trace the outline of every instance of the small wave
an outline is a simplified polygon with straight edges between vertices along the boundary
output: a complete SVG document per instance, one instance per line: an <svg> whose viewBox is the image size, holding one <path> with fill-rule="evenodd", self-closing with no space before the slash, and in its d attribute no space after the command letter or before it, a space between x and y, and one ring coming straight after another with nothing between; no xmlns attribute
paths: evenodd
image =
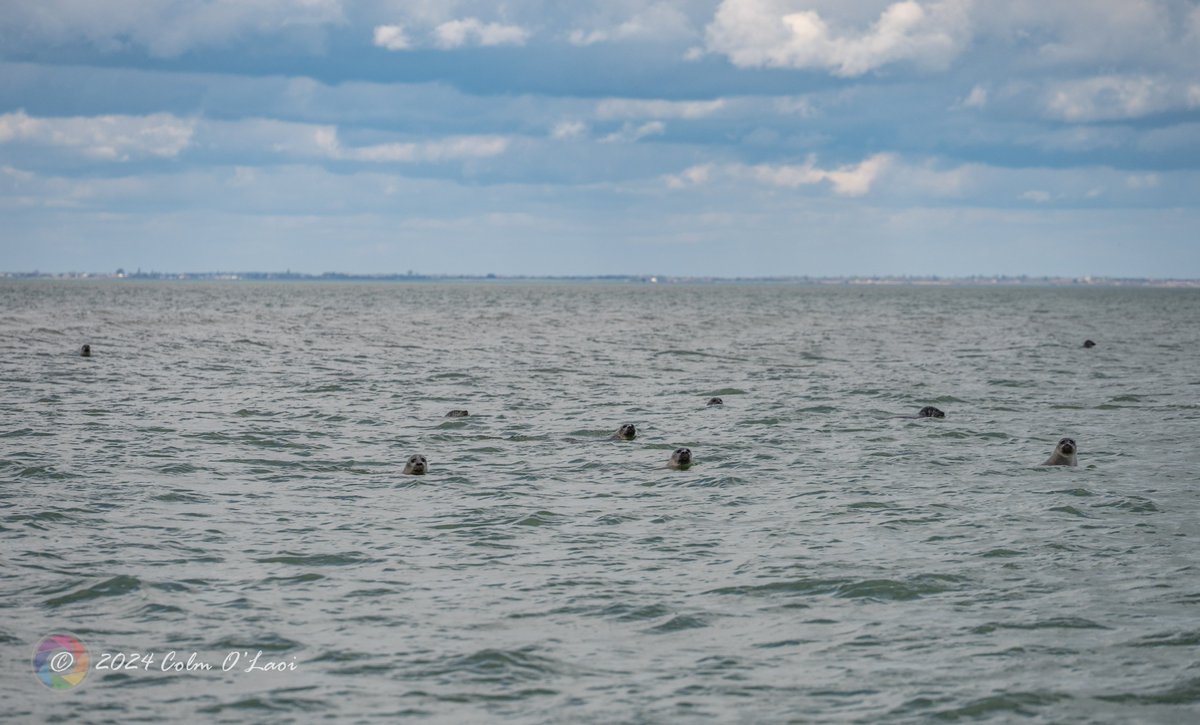
<svg viewBox="0 0 1200 725"><path fill-rule="evenodd" d="M75 591L63 596L50 599L45 602L46 606L55 607L88 601L102 597L119 596L139 590L142 582L136 577L124 575L119 575L94 585Z"/></svg>

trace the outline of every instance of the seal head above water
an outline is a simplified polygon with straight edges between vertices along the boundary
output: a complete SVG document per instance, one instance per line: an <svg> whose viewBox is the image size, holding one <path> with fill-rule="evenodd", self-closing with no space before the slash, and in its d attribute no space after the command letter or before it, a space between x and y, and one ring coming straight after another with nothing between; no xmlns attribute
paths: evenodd
<svg viewBox="0 0 1200 725"><path fill-rule="evenodd" d="M449 418L468 417L470 413L465 409L455 409L448 412L445 416Z"/></svg>
<svg viewBox="0 0 1200 725"><path fill-rule="evenodd" d="M707 406L719 406L723 405L723 400L719 397L712 397L707 401Z"/></svg>
<svg viewBox="0 0 1200 725"><path fill-rule="evenodd" d="M918 417L923 418L944 418L946 413L935 406L925 406L918 411Z"/></svg>
<svg viewBox="0 0 1200 725"><path fill-rule="evenodd" d="M635 426L632 424L623 424L614 435L614 437L623 440L633 440L636 436L637 432Z"/></svg>
<svg viewBox="0 0 1200 725"><path fill-rule="evenodd" d="M1077 447L1074 439L1067 437L1063 437L1058 443L1053 454L1041 465L1077 466Z"/></svg>
<svg viewBox="0 0 1200 725"><path fill-rule="evenodd" d="M405 466L403 473L410 475L423 475L427 473L428 466L426 457L422 455L416 454L409 457Z"/></svg>
<svg viewBox="0 0 1200 725"><path fill-rule="evenodd" d="M85 357L91 357L92 354L90 344L83 344L79 352L80 356Z"/></svg>
<svg viewBox="0 0 1200 725"><path fill-rule="evenodd" d="M1096 346L1096 343L1090 339L1086 339L1083 344L1083 348L1091 348Z"/></svg>
<svg viewBox="0 0 1200 725"><path fill-rule="evenodd" d="M689 448L677 448L672 454L667 467L678 470L686 470L692 463L692 454Z"/></svg>

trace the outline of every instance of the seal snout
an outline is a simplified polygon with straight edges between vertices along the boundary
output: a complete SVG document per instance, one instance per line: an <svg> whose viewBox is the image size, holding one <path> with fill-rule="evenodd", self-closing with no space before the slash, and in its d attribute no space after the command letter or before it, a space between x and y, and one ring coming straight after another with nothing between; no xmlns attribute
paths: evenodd
<svg viewBox="0 0 1200 725"><path fill-rule="evenodd" d="M1076 447L1074 440L1069 438L1064 438L1059 443L1059 447L1062 453L1066 455L1074 454Z"/></svg>
<svg viewBox="0 0 1200 725"><path fill-rule="evenodd" d="M405 466L404 473L410 475L423 475L427 473L428 465L426 457L422 455L417 454L409 457Z"/></svg>

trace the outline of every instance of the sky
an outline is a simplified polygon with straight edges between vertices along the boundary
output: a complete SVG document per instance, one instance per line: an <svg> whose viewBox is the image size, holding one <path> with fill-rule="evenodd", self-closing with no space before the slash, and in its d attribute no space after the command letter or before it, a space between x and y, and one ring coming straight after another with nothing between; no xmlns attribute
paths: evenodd
<svg viewBox="0 0 1200 725"><path fill-rule="evenodd" d="M1200 0L599 0L595 2L436 0L0 0L0 271L251 271L535 275L659 274L688 276L1029 275L1200 278Z"/></svg>

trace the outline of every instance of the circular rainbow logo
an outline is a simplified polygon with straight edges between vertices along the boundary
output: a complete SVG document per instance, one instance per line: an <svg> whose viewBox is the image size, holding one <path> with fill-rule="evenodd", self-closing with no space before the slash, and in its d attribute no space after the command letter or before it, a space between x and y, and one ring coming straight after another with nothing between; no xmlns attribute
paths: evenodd
<svg viewBox="0 0 1200 725"><path fill-rule="evenodd" d="M42 639L36 647L32 661L34 673L46 687L56 690L69 690L81 684L90 670L90 660L86 647L78 638L68 634L52 634Z"/></svg>

